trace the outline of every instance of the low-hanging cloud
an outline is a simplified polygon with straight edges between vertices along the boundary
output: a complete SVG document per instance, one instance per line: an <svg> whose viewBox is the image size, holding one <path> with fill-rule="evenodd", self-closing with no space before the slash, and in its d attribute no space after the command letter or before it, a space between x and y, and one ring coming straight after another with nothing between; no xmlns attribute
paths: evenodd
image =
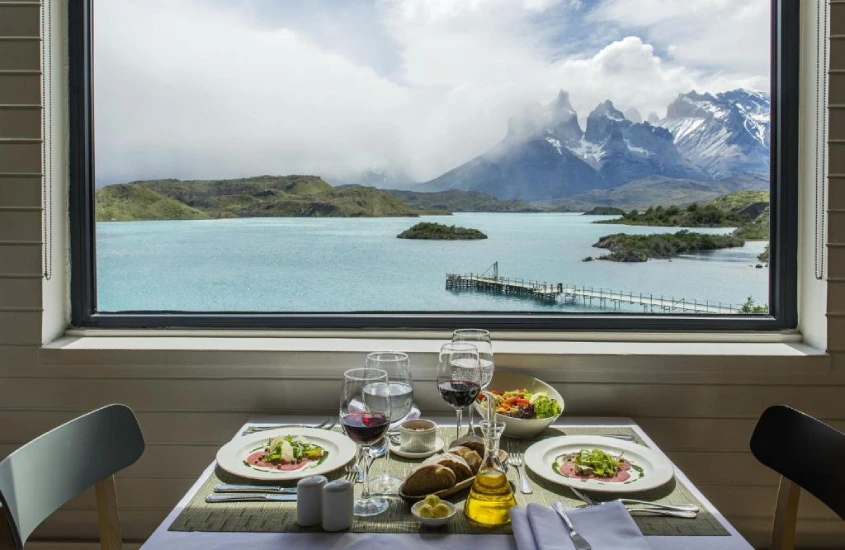
<svg viewBox="0 0 845 550"><path fill-rule="evenodd" d="M612 0L605 5L606 11L582 15L583 4L569 0L377 0L376 10L389 41L365 37L355 55L346 56L342 46L356 40L356 27L339 21L331 33L312 34L300 25L286 25L284 20L257 20L255 10L241 9L247 4L209 0L108 0L95 3L95 104L97 180L102 184L146 178L220 178L267 174L311 173L333 180L346 179L364 170L388 168L403 171L419 181L433 178L489 148L504 136L509 116L527 102L552 100L560 88L568 89L581 118L607 97L623 109L636 106L644 115L653 110L662 115L667 104L680 92L767 86L768 75L743 61L734 63L725 57L716 70L683 54L685 45L674 39L660 45L668 54L658 55L656 47L636 34L617 36L596 50L554 59L547 35L533 31L538 15L553 13L562 20L558 30L585 24L589 17L615 26L624 14ZM362 52L362 48L391 48L392 67L372 67L362 60L387 58ZM662 22L641 21L645 33L660 35ZM708 35L690 34L693 45Z"/></svg>

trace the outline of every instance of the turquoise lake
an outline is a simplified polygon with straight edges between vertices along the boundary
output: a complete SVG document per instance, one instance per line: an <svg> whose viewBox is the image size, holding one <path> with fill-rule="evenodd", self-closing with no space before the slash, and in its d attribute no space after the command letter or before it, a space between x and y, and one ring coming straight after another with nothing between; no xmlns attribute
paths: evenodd
<svg viewBox="0 0 845 550"><path fill-rule="evenodd" d="M605 253L591 246L602 236L613 233L665 233L680 229L591 224L601 218L569 213L531 214L463 213L450 217L394 218L261 218L185 221L108 222L97 224L97 294L99 311L135 310L348 312L355 311L603 311L596 307L538 303L532 299L444 289L446 273L481 273L497 260L501 276L605 288L621 291L741 304L750 296L758 303L768 302L768 270L753 267L766 242L749 242L743 247L640 263L582 262L583 258ZM419 221L434 221L477 228L490 238L478 241L429 241L396 239L396 235ZM699 229L703 232L728 233L730 229ZM642 307L628 306L629 310L642 312Z"/></svg>

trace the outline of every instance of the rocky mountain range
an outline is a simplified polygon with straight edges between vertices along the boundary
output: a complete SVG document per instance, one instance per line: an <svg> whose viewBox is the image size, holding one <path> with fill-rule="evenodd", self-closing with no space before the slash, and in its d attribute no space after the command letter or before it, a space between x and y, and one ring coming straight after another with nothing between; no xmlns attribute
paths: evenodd
<svg viewBox="0 0 845 550"><path fill-rule="evenodd" d="M485 192L499 199L517 199L539 201L568 198L590 192L597 193L608 192L634 182L657 177L662 180L713 181L746 174L768 175L770 134L769 123L769 100L766 94L745 90L735 90L715 95L692 92L681 94L667 107L667 115L663 120L651 112L644 123L641 114L634 108L622 114L610 100L603 101L587 116L584 130L565 90L561 91L555 101L547 105L532 104L510 119L505 138L488 151L429 182L412 187L418 191L464 190Z"/></svg>
<svg viewBox="0 0 845 550"><path fill-rule="evenodd" d="M770 149L770 100L768 94L745 90L735 90L714 95L692 92L681 95L667 107L667 117L658 124L670 131L674 137L674 142L680 153L715 179L722 178L744 173L768 174Z"/></svg>

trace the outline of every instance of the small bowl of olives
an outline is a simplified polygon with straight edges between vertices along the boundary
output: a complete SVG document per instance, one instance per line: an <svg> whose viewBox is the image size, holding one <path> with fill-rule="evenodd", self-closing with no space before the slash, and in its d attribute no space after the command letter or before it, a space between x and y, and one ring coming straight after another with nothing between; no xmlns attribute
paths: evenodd
<svg viewBox="0 0 845 550"><path fill-rule="evenodd" d="M414 504L411 509L412 514L424 525L428 527L439 527L448 523L454 516L457 510L456 506L449 502L441 499L436 495L427 495L425 499Z"/></svg>

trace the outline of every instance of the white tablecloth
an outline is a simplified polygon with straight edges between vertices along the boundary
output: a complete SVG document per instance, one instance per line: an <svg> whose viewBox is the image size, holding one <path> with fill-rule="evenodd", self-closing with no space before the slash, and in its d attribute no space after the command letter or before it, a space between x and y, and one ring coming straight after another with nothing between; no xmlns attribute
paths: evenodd
<svg viewBox="0 0 845 550"><path fill-rule="evenodd" d="M142 550L216 550L244 548L251 550L305 550L320 549L401 550L405 549L460 550L471 548L482 548L486 550L517 550L512 536L497 535L400 534L330 533L317 533L313 534L176 532L168 531L169 526L195 494L214 467L212 463L142 547ZM752 550L752 548L676 466L676 475L729 532L731 536L698 536L692 537L658 536L646 537L654 550ZM594 418L563 418L555 425L562 426L632 427L652 448L657 449L656 445L632 420L621 418L598 419ZM286 417L264 417L252 419L246 424L319 423L324 417ZM448 425L451 418L433 418L442 425Z"/></svg>

